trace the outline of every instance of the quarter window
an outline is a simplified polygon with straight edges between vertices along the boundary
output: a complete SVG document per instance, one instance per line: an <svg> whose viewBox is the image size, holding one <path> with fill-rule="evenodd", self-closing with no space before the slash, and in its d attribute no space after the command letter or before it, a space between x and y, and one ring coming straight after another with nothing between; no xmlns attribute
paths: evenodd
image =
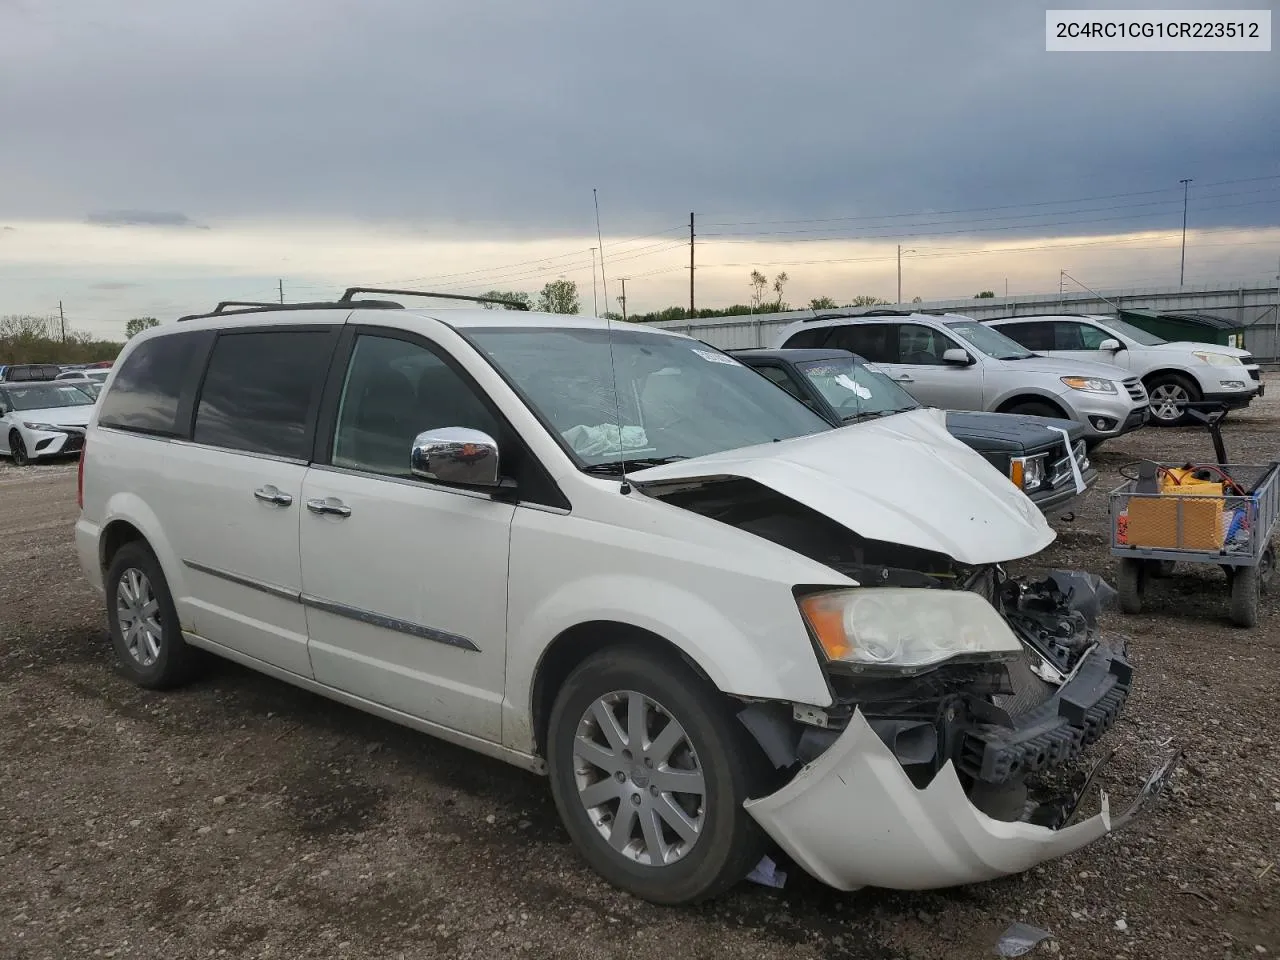
<svg viewBox="0 0 1280 960"><path fill-rule="evenodd" d="M329 331L280 330L267 332L225 333L217 338L209 363L197 410L193 440L202 444L305 460L310 460L316 411L336 336Z"/></svg>
<svg viewBox="0 0 1280 960"><path fill-rule="evenodd" d="M758 372L798 399L805 400L798 388L788 373L781 367L767 365L754 367Z"/></svg>
<svg viewBox="0 0 1280 960"><path fill-rule="evenodd" d="M419 433L443 427L466 427L482 431L499 440L501 427L470 384L436 353L420 345L400 339L362 334L356 341L342 391L335 430L332 463L336 466L411 479L410 456L413 441Z"/></svg>
<svg viewBox="0 0 1280 960"><path fill-rule="evenodd" d="M154 337L137 345L121 363L111 388L102 399L98 423L103 426L163 436L186 436L190 426L190 401L213 334L201 330ZM179 417L184 388L187 401L185 416Z"/></svg>

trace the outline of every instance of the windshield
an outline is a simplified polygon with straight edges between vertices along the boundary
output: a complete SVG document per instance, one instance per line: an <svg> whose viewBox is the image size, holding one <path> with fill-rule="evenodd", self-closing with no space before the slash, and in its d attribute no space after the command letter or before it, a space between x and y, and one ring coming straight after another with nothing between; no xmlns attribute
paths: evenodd
<svg viewBox="0 0 1280 960"><path fill-rule="evenodd" d="M642 466L827 431L831 425L802 403L734 359L696 340L627 329L625 324L612 330L612 356L617 388L611 367L610 331L602 329L532 328L484 328L467 331L476 346L522 394L530 406L587 468L618 462L621 456Z"/></svg>
<svg viewBox="0 0 1280 960"><path fill-rule="evenodd" d="M1169 342L1122 320L1110 318L1100 318L1095 322L1114 333L1121 334L1144 346L1154 346Z"/></svg>
<svg viewBox="0 0 1280 960"><path fill-rule="evenodd" d="M37 384L25 385L8 385L4 391L8 396L10 405L17 411L24 411L53 408L71 407L93 404L94 398L78 387L65 382L59 383L50 381Z"/></svg>
<svg viewBox="0 0 1280 960"><path fill-rule="evenodd" d="M998 360L1015 360L1031 358L1034 354L1003 334L975 320L966 320L946 323L947 328L965 340L976 349L988 356Z"/></svg>
<svg viewBox="0 0 1280 960"><path fill-rule="evenodd" d="M798 362L796 366L844 421L848 421L867 416L880 416L915 409L920 405L913 397L884 374L850 358Z"/></svg>

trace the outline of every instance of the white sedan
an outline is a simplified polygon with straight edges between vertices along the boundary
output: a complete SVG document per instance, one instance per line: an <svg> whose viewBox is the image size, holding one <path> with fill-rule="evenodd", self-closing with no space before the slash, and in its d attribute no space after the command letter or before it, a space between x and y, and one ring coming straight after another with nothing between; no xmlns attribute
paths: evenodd
<svg viewBox="0 0 1280 960"><path fill-rule="evenodd" d="M86 390L67 382L46 381L25 383L0 384L0 453L9 455L17 466L25 465L35 459L77 453L83 448L85 430L96 399Z"/></svg>

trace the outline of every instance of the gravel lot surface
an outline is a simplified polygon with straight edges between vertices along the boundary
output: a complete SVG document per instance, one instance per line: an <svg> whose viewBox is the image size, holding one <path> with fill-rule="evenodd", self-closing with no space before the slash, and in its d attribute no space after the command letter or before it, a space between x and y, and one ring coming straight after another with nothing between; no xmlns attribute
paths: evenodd
<svg viewBox="0 0 1280 960"><path fill-rule="evenodd" d="M1119 811L1164 753L1183 743L1187 759L1160 802L1122 832L1022 877L928 894L835 893L793 871L783 892L746 884L713 904L685 911L652 907L608 888L580 863L561 830L543 780L223 663L190 688L162 695L137 689L118 675L106 635L102 601L83 583L71 544L76 467L64 464L20 469L0 465L0 956L17 958L120 957L565 957L960 958L992 956L997 937L1014 920L1054 933L1033 955L1112 958L1255 957L1280 954L1280 614L1275 593L1266 598L1259 629L1235 630L1226 619L1225 579L1216 567L1190 570L1155 586L1143 616L1108 615L1108 627L1131 636L1138 677L1125 717L1103 744L1121 749L1103 778ZM1146 430L1097 451L1103 477L1036 563L1116 573L1106 548L1106 498L1121 465L1140 456L1212 458L1203 429ZM1270 378L1271 396L1228 421L1227 452L1237 460L1280 456L1280 378Z"/></svg>

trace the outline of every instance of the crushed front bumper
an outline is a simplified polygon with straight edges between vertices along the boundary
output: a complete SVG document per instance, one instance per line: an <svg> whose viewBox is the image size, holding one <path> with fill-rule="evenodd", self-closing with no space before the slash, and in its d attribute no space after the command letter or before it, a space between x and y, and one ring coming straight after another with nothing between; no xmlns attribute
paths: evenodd
<svg viewBox="0 0 1280 960"><path fill-rule="evenodd" d="M1102 810L1090 819L1056 830L1023 822L1008 822L990 818L972 806L950 761L923 790L913 785L892 753L857 710L840 738L780 791L744 804L747 810L788 855L815 878L841 891L871 886L908 890L940 888L982 881L1027 870L1044 861L1072 853L1121 826L1163 788L1178 759L1177 753L1155 770L1132 807L1119 817L1111 817L1107 795L1102 793Z"/></svg>

